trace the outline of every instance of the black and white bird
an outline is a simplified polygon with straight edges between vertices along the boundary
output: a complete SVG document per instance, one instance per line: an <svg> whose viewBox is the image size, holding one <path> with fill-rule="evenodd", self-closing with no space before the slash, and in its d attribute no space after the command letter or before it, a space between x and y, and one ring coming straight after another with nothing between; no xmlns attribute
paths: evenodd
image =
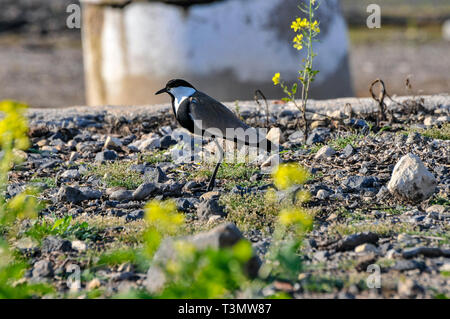
<svg viewBox="0 0 450 319"><path fill-rule="evenodd" d="M180 125L192 133L212 138L220 151L220 158L214 170L208 185L208 192L214 188L215 179L219 168L223 160L223 150L217 141L217 137L221 137L239 144L256 147L270 153L272 149L275 150L275 145L270 142L257 130L249 126L243 122L229 109L224 105L210 96L195 89L193 85L182 79L173 79L168 82L164 88L155 93L156 95L164 93L169 94L172 100L172 109L177 120ZM227 129L233 129L239 131L253 132L254 138L248 136L236 135L227 136Z"/></svg>

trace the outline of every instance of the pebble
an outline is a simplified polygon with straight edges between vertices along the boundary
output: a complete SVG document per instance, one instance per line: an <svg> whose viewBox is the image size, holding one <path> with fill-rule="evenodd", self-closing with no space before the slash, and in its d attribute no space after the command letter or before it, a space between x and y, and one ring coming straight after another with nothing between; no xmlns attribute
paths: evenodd
<svg viewBox="0 0 450 319"><path fill-rule="evenodd" d="M96 154L95 161L98 162L114 161L115 160L119 157L118 156L116 152L111 150L105 150L107 151L103 151Z"/></svg>
<svg viewBox="0 0 450 319"><path fill-rule="evenodd" d="M157 186L153 183L144 183L140 185L132 194L133 199L138 200L144 200L147 198L157 190Z"/></svg>
<svg viewBox="0 0 450 319"><path fill-rule="evenodd" d="M109 197L110 200L125 201L131 200L133 197L133 192L132 192L128 190L121 189L121 190L114 191Z"/></svg>
<svg viewBox="0 0 450 319"><path fill-rule="evenodd" d="M48 260L39 260L34 264L32 272L32 276L35 278L52 277L53 275L53 267L52 263Z"/></svg>
<svg viewBox="0 0 450 319"><path fill-rule="evenodd" d="M317 159L326 159L332 157L336 152L332 147L328 146L323 146L316 154L314 158Z"/></svg>
<svg viewBox="0 0 450 319"><path fill-rule="evenodd" d="M197 209L197 215L200 219L204 220L208 220L211 216L216 215L223 217L227 215L225 214L224 210L224 207L220 205L216 199L210 199L200 203Z"/></svg>

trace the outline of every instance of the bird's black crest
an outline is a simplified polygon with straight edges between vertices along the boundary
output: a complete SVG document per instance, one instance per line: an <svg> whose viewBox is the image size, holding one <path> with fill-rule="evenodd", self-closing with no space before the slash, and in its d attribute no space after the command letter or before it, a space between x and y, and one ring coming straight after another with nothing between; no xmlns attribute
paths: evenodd
<svg viewBox="0 0 450 319"><path fill-rule="evenodd" d="M169 89L179 87L190 87L194 89L195 89L191 84L186 81L182 79L172 79L174 80L170 80L166 85L166 89Z"/></svg>

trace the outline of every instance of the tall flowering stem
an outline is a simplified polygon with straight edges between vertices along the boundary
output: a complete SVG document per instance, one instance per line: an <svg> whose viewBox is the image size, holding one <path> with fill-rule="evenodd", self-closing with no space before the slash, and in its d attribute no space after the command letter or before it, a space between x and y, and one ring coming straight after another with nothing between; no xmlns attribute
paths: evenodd
<svg viewBox="0 0 450 319"><path fill-rule="evenodd" d="M299 105L296 100L296 96L298 87L298 83L295 83L290 87L282 81L280 73L276 73L273 78L274 85L280 85L287 97L283 98L284 101L293 103L301 113L304 127L304 137L306 142L308 135L308 123L306 115L306 108L309 97L309 92L311 84L319 71L313 69L313 63L314 59L317 55L313 50L313 43L320 32L319 22L315 18L315 13L318 9L320 5L319 1L315 0L310 0L305 3L302 3L297 7L308 16L305 18L297 18L292 22L291 27L296 34L293 40L293 47L298 50L306 49L306 57L302 61L298 79L302 85L301 96L301 104Z"/></svg>

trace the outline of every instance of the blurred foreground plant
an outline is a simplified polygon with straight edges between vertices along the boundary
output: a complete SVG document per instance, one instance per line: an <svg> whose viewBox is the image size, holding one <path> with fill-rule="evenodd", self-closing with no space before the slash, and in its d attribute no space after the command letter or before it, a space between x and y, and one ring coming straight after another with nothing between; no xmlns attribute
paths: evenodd
<svg viewBox="0 0 450 319"><path fill-rule="evenodd" d="M313 63L314 59L317 55L313 50L313 43L320 32L319 23L318 21L314 19L315 13L318 9L320 5L319 1L313 0L305 0L306 3L301 3L298 7L301 11L307 15L307 18L297 18L292 22L291 27L296 34L293 40L293 47L299 51L306 47L306 57L302 61L302 66L299 72L299 79L302 86L301 95L301 102L300 106L296 101L296 96L298 89L298 83L294 83L291 88L281 80L281 73L276 73L272 79L274 85L280 85L287 97L282 100L286 102L292 102L301 113L303 120L305 142L308 136L308 123L306 115L306 108L309 97L309 92L311 84L314 80L319 71L313 69Z"/></svg>
<svg viewBox="0 0 450 319"><path fill-rule="evenodd" d="M31 285L19 281L22 277L28 265L14 258L12 251L4 238L7 234L8 227L17 219L30 218L36 218L39 207L39 202L36 196L36 191L32 189L27 189L22 193L8 200L5 196L8 180L9 171L13 168L15 164L19 164L23 160L19 153L29 147L29 141L27 135L28 127L26 118L23 114L27 105L11 101L4 101L0 103L0 111L2 115L0 123L0 226L1 233L0 236L0 298L27 298L37 295L41 295L50 292L50 288L42 284L35 284Z"/></svg>
<svg viewBox="0 0 450 319"><path fill-rule="evenodd" d="M176 238L173 246L175 258L158 265L163 271L165 279L165 285L161 292L151 294L145 291L135 291L119 297L136 298L218 298L233 297L233 293L249 281L245 272L245 265L253 255L251 244L244 241L238 243L231 248L221 249L208 248L199 250L190 243ZM144 253L147 258L153 258L163 239L168 236L175 236L184 226L184 216L177 211L175 203L169 200L165 201L152 200L146 205L145 218L148 224L148 228L144 235Z"/></svg>
<svg viewBox="0 0 450 319"><path fill-rule="evenodd" d="M279 215L278 220L273 235L272 243L266 256L266 262L262 268L261 273L264 278L276 278L290 280L296 280L302 269L302 261L299 252L303 242L305 234L312 229L313 219L306 209L297 207L297 201L301 204L307 202L309 198L309 193L305 191L296 191L295 193L293 206L282 210ZM293 187L299 186L305 183L309 176L307 170L298 164L292 163L280 164L273 174L274 183L277 188L283 191L287 191ZM269 192L267 196L274 196L274 194Z"/></svg>

